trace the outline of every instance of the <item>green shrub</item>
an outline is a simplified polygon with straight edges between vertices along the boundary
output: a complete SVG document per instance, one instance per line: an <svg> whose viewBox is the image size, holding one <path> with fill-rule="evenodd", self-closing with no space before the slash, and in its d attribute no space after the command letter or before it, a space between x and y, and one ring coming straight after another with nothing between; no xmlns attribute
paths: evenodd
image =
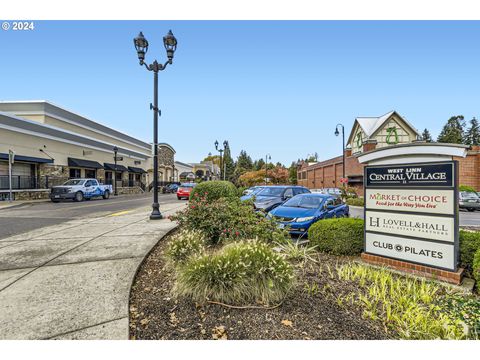
<svg viewBox="0 0 480 360"><path fill-rule="evenodd" d="M279 229L276 223L259 213L254 212L252 204L250 201L241 202L238 198L228 199L224 198L210 202L203 198L200 199L190 204L185 210L181 211L169 218L176 221L184 228L192 230L199 230L203 232L207 238L207 244L214 245L226 240L253 239L257 239L268 242L279 241L287 235L286 231Z"/></svg>
<svg viewBox="0 0 480 360"><path fill-rule="evenodd" d="M190 257L203 255L205 251L205 235L201 231L183 230L173 235L166 249L165 254L169 263L174 266L183 265Z"/></svg>
<svg viewBox="0 0 480 360"><path fill-rule="evenodd" d="M237 188L237 196L239 197L243 196L243 192L247 189L249 188L247 187L245 187L241 186Z"/></svg>
<svg viewBox="0 0 480 360"><path fill-rule="evenodd" d="M364 231L364 222L362 219L350 218L340 218L336 219L327 219L318 221L311 226L308 232L308 237L312 246L317 246L317 251L329 253L336 255L356 255L361 253L363 249Z"/></svg>
<svg viewBox="0 0 480 360"><path fill-rule="evenodd" d="M364 206L364 198L348 198L346 199L346 203L347 205L356 206Z"/></svg>
<svg viewBox="0 0 480 360"><path fill-rule="evenodd" d="M469 270L472 270L472 267L474 255L477 250L480 249L480 231L473 231L459 230L460 254L460 262L462 267Z"/></svg>
<svg viewBox="0 0 480 360"><path fill-rule="evenodd" d="M208 201L213 201L222 198L232 198L237 197L237 190L233 183L226 181L207 181L200 183L195 187L192 190L190 194L190 201L195 201L204 198Z"/></svg>
<svg viewBox="0 0 480 360"><path fill-rule="evenodd" d="M466 192L476 192L475 188L474 188L470 186L464 185L460 185L459 187L459 191Z"/></svg>
<svg viewBox="0 0 480 360"><path fill-rule="evenodd" d="M475 254L474 256L472 268L473 268L473 275L476 281L477 285L477 291L480 292L480 249L478 249Z"/></svg>
<svg viewBox="0 0 480 360"><path fill-rule="evenodd" d="M292 285L294 276L292 267L280 255L276 253L266 244L255 241L227 245L216 253L195 258L191 258L184 266L178 269L176 283L173 291L178 295L189 297L198 302L203 302L207 300L218 301L231 304L246 304L260 301L265 304L279 301L283 299Z"/></svg>

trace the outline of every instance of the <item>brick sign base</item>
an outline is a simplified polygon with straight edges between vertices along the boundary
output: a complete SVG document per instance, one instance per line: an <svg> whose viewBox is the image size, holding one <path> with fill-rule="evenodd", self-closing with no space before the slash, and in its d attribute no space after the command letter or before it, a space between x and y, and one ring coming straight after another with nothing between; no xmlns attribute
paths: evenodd
<svg viewBox="0 0 480 360"><path fill-rule="evenodd" d="M408 273L415 275L423 276L423 277L441 280L452 284L459 285L461 284L464 272L464 268L459 268L457 272L446 271L422 265L414 264L407 262L387 258L366 253L362 253L361 256L362 260L368 263L376 265L385 266Z"/></svg>

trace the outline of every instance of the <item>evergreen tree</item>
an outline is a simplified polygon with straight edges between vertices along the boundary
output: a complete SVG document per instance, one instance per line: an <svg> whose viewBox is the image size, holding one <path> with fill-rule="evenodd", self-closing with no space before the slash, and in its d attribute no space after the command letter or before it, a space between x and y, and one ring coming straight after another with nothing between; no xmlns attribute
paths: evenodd
<svg viewBox="0 0 480 360"><path fill-rule="evenodd" d="M422 140L426 141L427 142L433 142L433 140L429 131L425 128L423 132L422 133Z"/></svg>
<svg viewBox="0 0 480 360"><path fill-rule="evenodd" d="M230 148L228 142L223 154L223 169L225 172L225 177L224 175L225 180L234 181L235 164L231 156L231 153Z"/></svg>
<svg viewBox="0 0 480 360"><path fill-rule="evenodd" d="M289 168L289 182L294 185L298 184L297 183L297 164L296 162L292 162L291 166Z"/></svg>
<svg viewBox="0 0 480 360"><path fill-rule="evenodd" d="M465 125L464 116L460 115L456 116L453 116L447 121L438 137L437 141L443 143L451 143L462 144L464 139L464 129Z"/></svg>
<svg viewBox="0 0 480 360"><path fill-rule="evenodd" d="M249 171L253 170L253 163L251 157L247 154L245 150L241 150L237 160L237 168L240 169L247 171Z"/></svg>
<svg viewBox="0 0 480 360"><path fill-rule="evenodd" d="M480 145L480 129L478 121L475 117L471 119L469 123L470 125L465 134L465 139L464 143L467 145Z"/></svg>
<svg viewBox="0 0 480 360"><path fill-rule="evenodd" d="M255 161L254 166L254 170L258 170L257 171L262 169L265 165L265 163L264 159L261 158L261 159Z"/></svg>

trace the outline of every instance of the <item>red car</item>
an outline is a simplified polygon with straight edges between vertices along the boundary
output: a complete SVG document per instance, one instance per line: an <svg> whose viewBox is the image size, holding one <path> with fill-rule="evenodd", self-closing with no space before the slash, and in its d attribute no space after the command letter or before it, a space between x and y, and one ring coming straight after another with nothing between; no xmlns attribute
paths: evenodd
<svg viewBox="0 0 480 360"><path fill-rule="evenodd" d="M183 198L188 199L189 199L191 190L195 187L196 183L184 183L179 186L177 192L177 199L179 200Z"/></svg>

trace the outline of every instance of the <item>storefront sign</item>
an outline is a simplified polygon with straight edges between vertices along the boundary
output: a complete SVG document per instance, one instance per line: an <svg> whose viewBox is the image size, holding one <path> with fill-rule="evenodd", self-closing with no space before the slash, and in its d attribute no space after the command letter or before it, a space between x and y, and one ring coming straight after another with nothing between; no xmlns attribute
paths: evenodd
<svg viewBox="0 0 480 360"><path fill-rule="evenodd" d="M455 190L439 190L427 189L423 190L415 189L406 189L402 188L396 189L374 189L366 188L365 195L365 208L371 210L386 210L406 212L416 212L436 214L442 214L453 215L455 207Z"/></svg>
<svg viewBox="0 0 480 360"><path fill-rule="evenodd" d="M444 217L395 213L374 211L366 210L365 221L366 230L368 231L407 236L423 238L431 240L436 240L454 243L454 217Z"/></svg>
<svg viewBox="0 0 480 360"><path fill-rule="evenodd" d="M457 185L456 172L456 162L449 162L427 163L407 165L366 166L365 171L365 252L377 255L453 271L457 271L458 235Z"/></svg>
<svg viewBox="0 0 480 360"><path fill-rule="evenodd" d="M366 186L395 187L404 186L441 187L453 187L454 181L454 175L453 163L436 163L438 164L402 165L397 165L377 167L368 167L366 170Z"/></svg>
<svg viewBox="0 0 480 360"><path fill-rule="evenodd" d="M366 252L400 260L423 264L451 270L455 270L454 244L449 244L425 241L371 233L366 233Z"/></svg>

